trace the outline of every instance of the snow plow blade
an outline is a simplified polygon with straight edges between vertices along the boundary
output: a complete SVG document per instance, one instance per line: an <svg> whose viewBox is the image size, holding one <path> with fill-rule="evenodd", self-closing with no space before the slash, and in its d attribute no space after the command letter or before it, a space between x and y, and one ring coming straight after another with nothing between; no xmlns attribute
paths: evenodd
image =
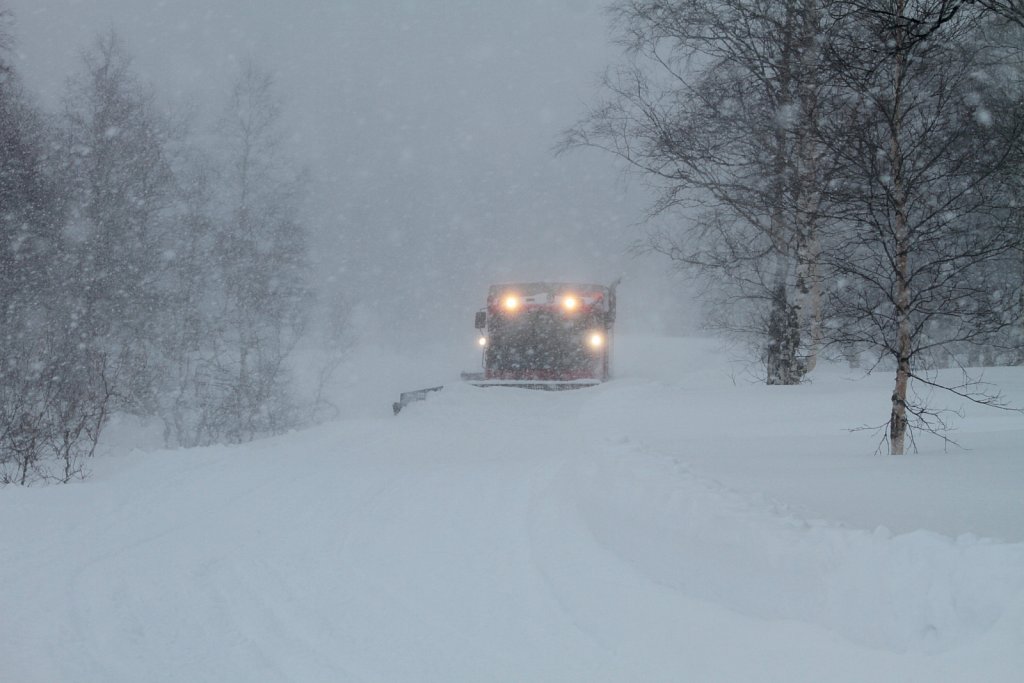
<svg viewBox="0 0 1024 683"><path fill-rule="evenodd" d="M508 379L486 379L483 372L461 372L461 380L477 387L514 387L532 389L557 391L575 389L599 385L601 381L595 378L588 378L569 380Z"/></svg>
<svg viewBox="0 0 1024 683"><path fill-rule="evenodd" d="M527 389L557 391L577 389L595 386L601 383L599 380L593 379L569 380L565 381L549 380L516 380L493 379L489 380L468 380L471 385L479 387L515 387Z"/></svg>
<svg viewBox="0 0 1024 683"><path fill-rule="evenodd" d="M536 390L558 391L578 389L594 386L601 384L600 380L592 379L564 380L527 380L483 379L483 373L462 373L462 379L469 384L482 388L495 387L513 387ZM445 387L441 385L402 393L398 402L393 403L393 413L397 416L408 404L426 399L430 393L441 391Z"/></svg>
<svg viewBox="0 0 1024 683"><path fill-rule="evenodd" d="M404 407L410 403L417 401L426 400L428 393L439 391L445 387L441 386L431 387L413 391L400 393L400 398L398 402L393 403L393 409L394 415L398 415Z"/></svg>

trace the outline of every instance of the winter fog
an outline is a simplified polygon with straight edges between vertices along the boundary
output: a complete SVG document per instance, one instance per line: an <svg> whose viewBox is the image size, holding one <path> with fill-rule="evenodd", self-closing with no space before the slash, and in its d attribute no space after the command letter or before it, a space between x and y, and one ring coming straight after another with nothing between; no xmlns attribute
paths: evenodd
<svg viewBox="0 0 1024 683"><path fill-rule="evenodd" d="M409 348L430 341L473 348L472 313L482 306L490 282L539 279L608 282L624 274L623 298L645 305L623 307L624 324L679 332L691 326L687 303L666 279L665 268L626 256L624 250L636 239L644 202L640 185L598 152L577 152L555 157L552 149L592 97L599 76L619 49L610 45L602 0L520 2L335 0L175 0L12 0L6 4L15 12L16 67L49 105L59 103L67 77L98 33L114 28L122 37L140 75L167 105L193 108L199 120L210 125L242 63L249 58L270 72L283 99L289 153L310 171L306 208L313 233L317 291L323 298L344 298L361 342Z"/></svg>

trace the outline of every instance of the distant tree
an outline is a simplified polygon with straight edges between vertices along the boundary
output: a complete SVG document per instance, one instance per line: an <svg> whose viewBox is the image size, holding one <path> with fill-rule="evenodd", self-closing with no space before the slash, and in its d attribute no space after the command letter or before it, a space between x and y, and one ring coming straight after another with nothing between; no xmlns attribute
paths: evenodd
<svg viewBox="0 0 1024 683"><path fill-rule="evenodd" d="M18 76L6 59L7 33L0 32L0 271L0 483L30 484L39 481L65 481L85 474L83 459L93 452L109 408L111 395L110 376L103 356L80 344L79 336L69 325L67 274L76 267L63 231L66 209L65 182L52 155L58 134L25 93Z"/></svg>
<svg viewBox="0 0 1024 683"><path fill-rule="evenodd" d="M328 390L335 384L337 372L347 357L355 341L353 326L352 302L346 294L343 283L333 276L328 278L325 288L320 291L316 305L316 317L319 321L315 335L319 358L317 362L316 383L310 412L314 420L320 421L339 417L339 409L330 399Z"/></svg>
<svg viewBox="0 0 1024 683"><path fill-rule="evenodd" d="M217 129L221 140L224 168L224 207L214 228L215 242L213 248L219 286L216 341L220 349L211 381L227 389L217 416L210 415L209 425L217 424L224 437L232 441L246 440L260 434L275 433L294 426L298 420L291 391L288 362L306 328L312 295L305 278L308 270L307 235L300 212L304 174L297 172L282 152L281 105L270 74L249 62L239 75Z"/></svg>
<svg viewBox="0 0 1024 683"><path fill-rule="evenodd" d="M30 103L16 74L7 66L0 77L0 231L0 266L4 275L0 282L0 306L11 315L22 317L29 313L18 308L27 304L20 297L35 292L42 297L41 287L49 282L49 277L55 269L52 248L60 236L56 187L51 173L46 172L50 132L41 113ZM11 327L5 326L5 337L9 338Z"/></svg>
<svg viewBox="0 0 1024 683"><path fill-rule="evenodd" d="M65 482L86 476L85 460L93 454L113 404L113 386L117 376L106 366L107 356L94 350L78 348L69 337L60 333L38 336L34 348L18 347L6 351L5 368L0 386L0 485L13 483L23 485L50 481Z"/></svg>
<svg viewBox="0 0 1024 683"><path fill-rule="evenodd" d="M12 22L11 11L6 8L4 4L0 4L0 74L7 74L12 72L9 62L9 52L11 48L11 40L10 26Z"/></svg>
<svg viewBox="0 0 1024 683"><path fill-rule="evenodd" d="M1019 133L1024 126L1024 26L994 20L982 13L981 32L974 42L986 44L987 63L973 75L982 85L968 92L976 117L1006 156L1006 161L993 171L991 211L974 222L975 230L987 232L1002 231L1016 236L1016 247L987 265L983 272L985 279L980 282L986 294L980 307L990 313L990 326L999 329L980 343L961 345L960 353L973 366L1024 363L1024 210L1024 137Z"/></svg>
<svg viewBox="0 0 1024 683"><path fill-rule="evenodd" d="M118 33L111 31L98 36L92 48L83 54L81 72L71 81L65 99L63 126L67 171L73 202L68 232L74 242L74 287L68 292L78 308L70 315L82 343L110 356L110 367L118 366L120 382L116 392L129 410L151 410L152 388L151 356L162 306L160 281L163 269L161 245L169 211L175 200L175 183L166 152L171 127L166 116L157 108L153 91L138 80L132 70L130 57Z"/></svg>
<svg viewBox="0 0 1024 683"><path fill-rule="evenodd" d="M160 370L156 396L156 411L165 424L164 438L168 446L192 446L213 443L220 434L207 424L219 403L220 388L207 381L216 363L217 354L223 352L216 343L219 320L218 263L214 255L216 242L214 208L216 189L216 169L207 154L186 145L175 160L179 199L173 215L173 229L163 246L167 262L162 284L165 304L157 338Z"/></svg>
<svg viewBox="0 0 1024 683"><path fill-rule="evenodd" d="M986 99L981 105L979 112L1008 151L1009 161L1001 170L1002 211L998 219L1017 235L1017 246L999 270L1004 276L992 293L999 314L1008 326L997 352L1004 360L1024 366L1024 138L1019 133L1024 115L1024 25L986 25L986 36L995 47L995 58L999 66L983 74L987 80Z"/></svg>
<svg viewBox="0 0 1024 683"><path fill-rule="evenodd" d="M841 39L830 44L833 72L851 102L845 118L835 120L827 138L841 163L829 191L839 227L823 257L834 278L827 294L834 343L872 349L892 359L896 374L886 435L891 454L904 454L910 427L941 430L938 415L909 391L911 381L945 388L982 403L996 403L997 396L969 380L958 386L941 385L926 372L935 350L985 343L1006 326L991 306L994 278L1015 247L1017 236L1007 221L1007 169L1022 132L1020 115L997 134L985 108L988 98L998 97L982 75L999 64L977 32L977 13L962 9L952 18L943 20L929 41L917 40L912 26L894 25L885 18L890 12L903 17L908 3L903 0L875 2L887 11L849 15Z"/></svg>

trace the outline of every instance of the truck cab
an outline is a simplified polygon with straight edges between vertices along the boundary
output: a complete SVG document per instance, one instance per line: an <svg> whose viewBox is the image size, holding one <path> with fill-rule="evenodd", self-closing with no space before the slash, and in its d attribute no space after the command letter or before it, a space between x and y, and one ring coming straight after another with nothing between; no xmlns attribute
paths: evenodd
<svg viewBox="0 0 1024 683"><path fill-rule="evenodd" d="M486 308L476 314L475 325L480 334L478 342L482 348L484 381L521 382L597 383L607 380L610 374L610 356L615 316L615 287L583 283L531 282L492 285L489 289Z"/></svg>

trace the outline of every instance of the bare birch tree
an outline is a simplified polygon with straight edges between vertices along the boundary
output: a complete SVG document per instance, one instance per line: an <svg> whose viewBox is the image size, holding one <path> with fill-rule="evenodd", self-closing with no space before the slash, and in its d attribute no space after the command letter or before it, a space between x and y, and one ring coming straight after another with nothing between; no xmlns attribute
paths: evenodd
<svg viewBox="0 0 1024 683"><path fill-rule="evenodd" d="M230 388L221 407L219 422L225 436L231 441L246 440L258 434L275 433L293 426L298 421L290 393L288 361L306 328L312 294L306 281L308 262L306 229L299 214L304 175L293 168L282 151L281 106L271 75L251 62L246 64L238 77L217 131L223 142L226 207L215 230L215 250L220 291L220 325L214 337L222 347L211 380Z"/></svg>
<svg viewBox="0 0 1024 683"><path fill-rule="evenodd" d="M831 166L815 130L830 97L828 81L821 69L821 47L830 34L830 19L820 0L724 0L635 0L614 5L613 18L632 62L609 73L604 82L605 102L565 135L563 147L588 146L609 150L641 173L659 190L659 198L650 213L682 225L653 232L644 246L671 259L677 265L700 272L716 284L711 291L729 306L716 305L717 325L759 340L768 384L795 384L814 367L821 338L821 274L818 262L822 194Z"/></svg>
<svg viewBox="0 0 1024 683"><path fill-rule="evenodd" d="M941 431L939 416L910 392L911 381L943 387L980 402L995 403L997 397L969 379L958 385L940 385L927 373L929 353L937 348L983 342L1005 325L989 308L993 268L1014 249L1014 236L1006 222L1004 170L1021 133L1020 121L996 136L983 108L988 92L983 74L994 65L984 44L977 40L977 14L964 10L941 22L929 40L917 40L910 24L896 27L884 17L907 15L910 0L878 0L878 12L848 14L842 41L832 43L833 72L849 95L849 112L826 137L843 163L830 192L840 227L823 259L836 277L828 293L830 313L836 324L832 340L846 345L869 347L891 358L896 369L886 436L892 455L906 451L911 426ZM923 3L914 3L919 24L938 20Z"/></svg>
<svg viewBox="0 0 1024 683"><path fill-rule="evenodd" d="M84 459L93 452L111 404L111 372L105 355L82 340L73 325L75 288L70 283L78 268L75 245L69 243L64 234L68 179L53 156L58 134L26 94L15 70L6 60L7 35L0 31L0 483L31 484L42 481L65 481L85 475Z"/></svg>
<svg viewBox="0 0 1024 683"><path fill-rule="evenodd" d="M170 210L176 200L175 181L166 153L172 128L151 87L140 81L133 70L131 56L122 38L113 29L98 36L91 47L83 53L80 71L69 83L64 102L62 129L71 204L67 232L72 240L76 262L67 299L76 303L70 323L77 331L82 344L110 356L108 367L118 367L119 385L115 392L122 402L121 408L135 412L152 410L153 370L152 357L162 305L160 280L163 272L162 243Z"/></svg>
<svg viewBox="0 0 1024 683"><path fill-rule="evenodd" d="M889 30L897 30L905 35L897 48L903 50L910 49L919 42L929 39L947 23L955 20L961 11L978 15L983 14L1005 23L1024 28L1024 0L918 0L900 5L893 3L885 4L867 0L846 0L836 5L842 12L859 14L881 24ZM895 45L889 45L890 49L897 49Z"/></svg>

